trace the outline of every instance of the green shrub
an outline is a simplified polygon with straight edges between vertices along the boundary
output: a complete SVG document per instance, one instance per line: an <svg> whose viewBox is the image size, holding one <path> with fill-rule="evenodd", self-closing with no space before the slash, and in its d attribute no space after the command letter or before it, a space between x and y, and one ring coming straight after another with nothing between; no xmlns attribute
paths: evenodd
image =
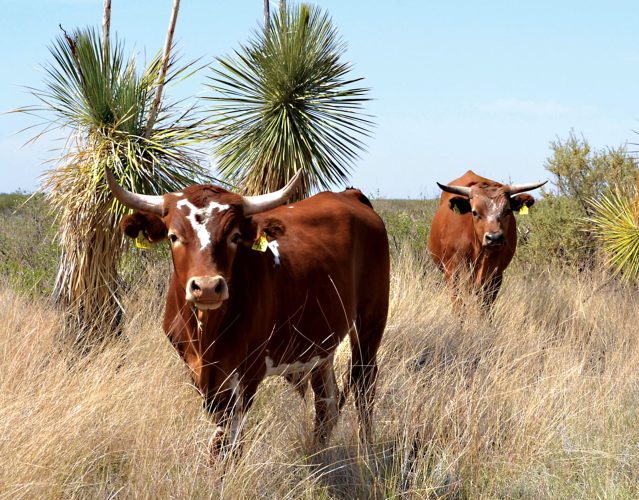
<svg viewBox="0 0 639 500"><path fill-rule="evenodd" d="M623 193L634 188L638 174L637 163L629 154L624 146L616 148L593 149L584 137L578 138L572 131L566 140L557 139L551 143L552 155L546 160L545 167L551 175L552 190L542 190L543 197L532 209L528 218L519 217L518 228L520 245L517 254L517 261L529 266L540 264L566 266L581 270L592 269L601 262L601 245L593 236L593 225L587 220L594 214L590 200L598 200L607 195L617 186Z"/></svg>
<svg viewBox="0 0 639 500"><path fill-rule="evenodd" d="M408 248L418 254L428 255L427 245L431 222L438 205L439 200L374 200L373 205L384 221L387 229L391 253L396 254L402 248Z"/></svg>
<svg viewBox="0 0 639 500"><path fill-rule="evenodd" d="M0 194L0 238L2 242L0 249L0 275L4 276L13 287L31 295L49 295L53 289L60 249L54 240L54 218L42 195L29 196L23 193L12 194Z"/></svg>
<svg viewBox="0 0 639 500"><path fill-rule="evenodd" d="M590 261L583 232L581 220L581 209L576 199L564 196L547 196L536 203L531 209L528 215L517 215L518 247L514 263L522 264L528 268L538 266L549 266L574 267L582 270Z"/></svg>

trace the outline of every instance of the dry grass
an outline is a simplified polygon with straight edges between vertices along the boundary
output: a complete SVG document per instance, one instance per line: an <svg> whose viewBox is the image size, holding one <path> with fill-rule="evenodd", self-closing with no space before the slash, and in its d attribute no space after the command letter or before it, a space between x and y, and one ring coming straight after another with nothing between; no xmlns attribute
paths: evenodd
<svg viewBox="0 0 639 500"><path fill-rule="evenodd" d="M132 288L127 300L126 337L80 360L59 346L55 338L64 320L46 303L31 302L4 286L0 294L0 496L35 498L81 497L192 498L278 498L429 497L636 497L639 493L639 390L636 290L605 285L600 275L572 276L542 272L535 276L513 275L506 282L491 323L469 309L462 322L453 312L436 273L420 265L409 253L400 253L393 265L391 315L382 350L376 421L375 459L358 454L355 411L348 403L328 449L314 455L308 446L312 415L311 401L304 402L280 380L272 379L263 385L250 415L243 457L234 462L208 467L206 445L213 426L202 413L200 398L189 384L187 372L160 330L162 269Z"/></svg>

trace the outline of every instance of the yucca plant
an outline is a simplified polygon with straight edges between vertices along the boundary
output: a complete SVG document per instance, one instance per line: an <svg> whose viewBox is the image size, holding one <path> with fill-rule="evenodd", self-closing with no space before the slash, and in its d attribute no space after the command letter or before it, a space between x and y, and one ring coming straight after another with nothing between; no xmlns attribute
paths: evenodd
<svg viewBox="0 0 639 500"><path fill-rule="evenodd" d="M590 204L594 214L587 219L592 224L594 236L601 244L608 257L607 262L613 268L615 275L619 275L626 280L637 280L639 276L639 196L636 188L630 192L624 192L617 189L610 191L599 199L591 199Z"/></svg>
<svg viewBox="0 0 639 500"><path fill-rule="evenodd" d="M281 188L298 170L304 169L304 192L345 182L354 161L363 147L362 139L368 135L372 124L362 112L363 105L368 99L368 89L355 85L363 79L350 77L351 65L342 60L345 48L328 14L319 8L302 5L298 7L284 7L259 31L231 57L218 58L219 68L213 70L207 98L212 102L211 110L216 128L216 149L219 173L230 183L240 187L247 195Z"/></svg>
<svg viewBox="0 0 639 500"><path fill-rule="evenodd" d="M191 64L179 66L166 49L142 73L138 73L134 58L126 58L123 42L111 43L92 29L80 29L56 39L51 49L52 60L45 68L44 89L31 89L40 104L18 110L45 117L46 131L54 128L69 130L71 134L56 165L44 174L43 188L59 221L58 231L62 254L54 295L58 302L69 309L70 330L78 340L97 341L116 325L121 309L118 300L119 283L117 269L124 243L116 225L125 209L114 200L105 182L105 166L112 169L121 184L131 191L153 194L179 189L204 178L202 142L210 133L196 109L156 102L164 84L186 75L193 68Z"/></svg>

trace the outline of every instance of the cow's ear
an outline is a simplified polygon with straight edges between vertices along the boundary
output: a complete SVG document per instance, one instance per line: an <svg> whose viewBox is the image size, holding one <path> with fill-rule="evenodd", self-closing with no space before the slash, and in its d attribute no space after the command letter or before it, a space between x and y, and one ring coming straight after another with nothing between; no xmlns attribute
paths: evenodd
<svg viewBox="0 0 639 500"><path fill-rule="evenodd" d="M528 194L520 194L510 198L510 204L511 210L515 211L519 211L523 206L531 207L535 202L534 197Z"/></svg>
<svg viewBox="0 0 639 500"><path fill-rule="evenodd" d="M258 226L254 219L250 216L244 218L240 223L239 228L240 234L240 238L239 242L245 245L252 246L257 238L258 236Z"/></svg>
<svg viewBox="0 0 639 500"><path fill-rule="evenodd" d="M453 196L449 201L450 209L460 214L465 214L471 212L471 207L469 199L465 197L457 196Z"/></svg>
<svg viewBox="0 0 639 500"><path fill-rule="evenodd" d="M267 236L270 240L279 239L285 232L284 224L280 220L271 218L258 221L250 217L246 217L240 225L241 239L242 243L252 246L258 238L263 235Z"/></svg>
<svg viewBox="0 0 639 500"><path fill-rule="evenodd" d="M272 239L277 239L284 235L285 231L285 226L281 220L272 218L269 218L264 220L261 226L262 232L264 233Z"/></svg>
<svg viewBox="0 0 639 500"><path fill-rule="evenodd" d="M128 236L132 238L136 238L142 230L147 240L154 244L163 241L167 236L167 228L161 218L154 214L146 212L139 211L125 217L120 223L121 230Z"/></svg>

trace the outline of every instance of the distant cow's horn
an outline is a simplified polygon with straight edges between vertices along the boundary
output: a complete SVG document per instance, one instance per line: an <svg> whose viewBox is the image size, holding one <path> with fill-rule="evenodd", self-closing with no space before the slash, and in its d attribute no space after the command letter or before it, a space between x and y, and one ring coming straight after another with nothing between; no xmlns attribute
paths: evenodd
<svg viewBox="0 0 639 500"><path fill-rule="evenodd" d="M243 199L244 214L248 215L268 210L283 204L289 199L296 189L298 184L302 177L302 171L300 170L295 175L283 188L275 192L254 196L244 196Z"/></svg>
<svg viewBox="0 0 639 500"><path fill-rule="evenodd" d="M444 191L449 193L454 194L470 197L470 193L471 189L468 187L463 186L447 185L441 184L437 181L437 185Z"/></svg>
<svg viewBox="0 0 639 500"><path fill-rule="evenodd" d="M539 182L523 184L515 184L507 186L505 190L509 192L510 195L518 194L519 193L536 189L544 185L548 181L542 181L544 182Z"/></svg>
<svg viewBox="0 0 639 500"><path fill-rule="evenodd" d="M107 182L112 193L116 199L125 206L131 209L146 211L162 216L164 215L163 207L164 203L163 196L155 195L148 195L133 193L126 190L119 185L110 169L105 166L106 176Z"/></svg>

